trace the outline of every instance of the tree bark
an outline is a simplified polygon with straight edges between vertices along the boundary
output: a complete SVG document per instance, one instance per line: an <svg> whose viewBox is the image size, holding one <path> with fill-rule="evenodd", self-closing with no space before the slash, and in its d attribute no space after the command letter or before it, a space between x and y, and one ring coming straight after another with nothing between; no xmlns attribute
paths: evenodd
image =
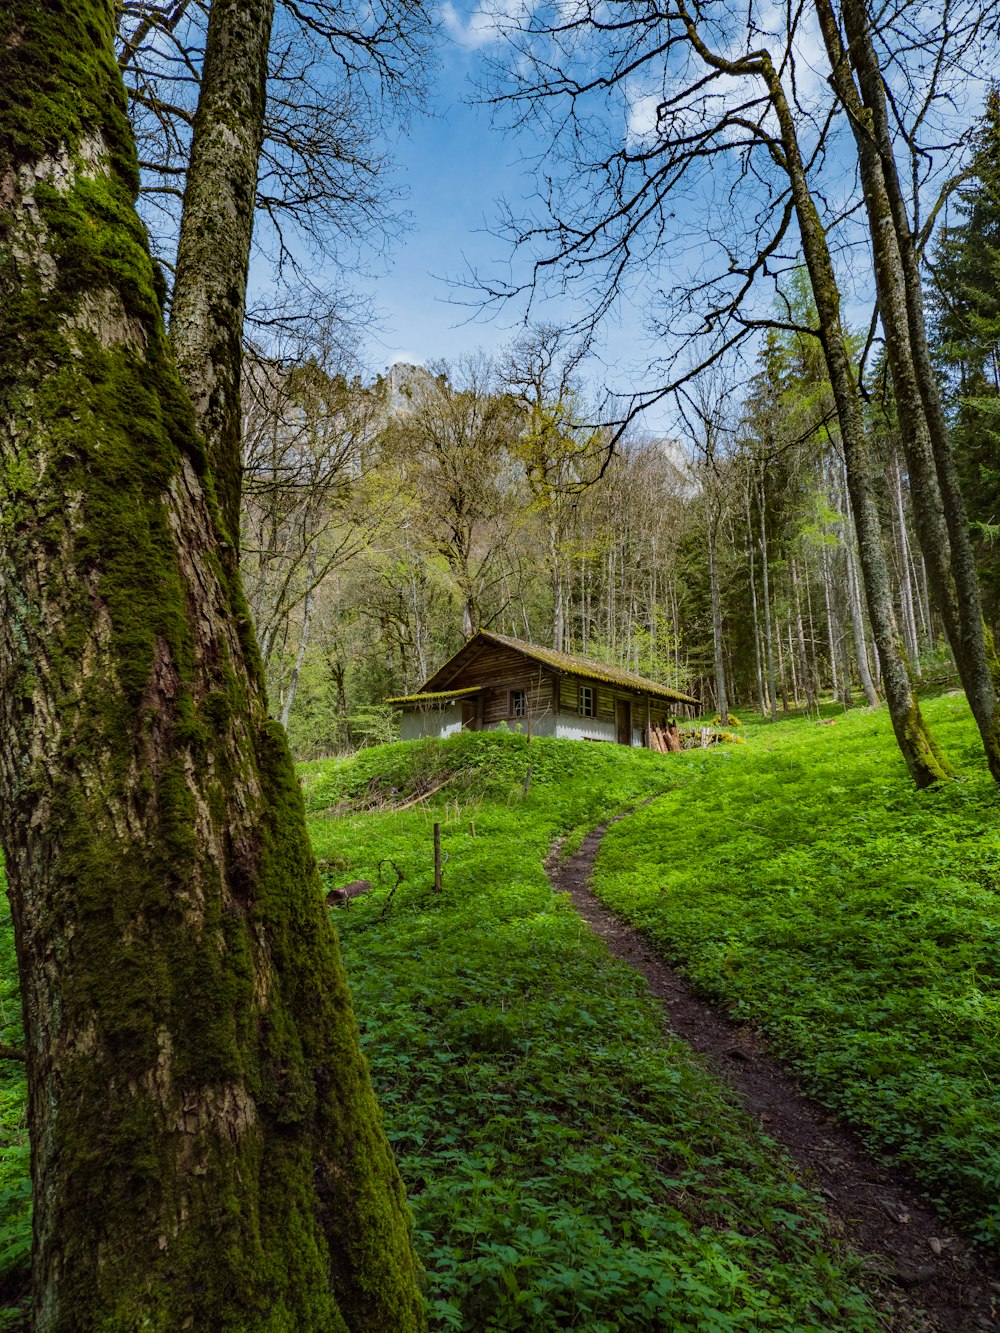
<svg viewBox="0 0 1000 1333"><path fill-rule="evenodd" d="M764 607L764 626L768 684L770 699L770 715L773 722L777 720L777 697L769 581L769 554L766 531L763 484L759 489L760 546L762 570L762 591Z"/></svg>
<svg viewBox="0 0 1000 1333"><path fill-rule="evenodd" d="M857 0L844 0L843 11L849 51L845 53L830 0L815 0L815 7L831 63L834 86L851 122L868 211L880 310L910 476L916 526L928 574L994 779L1000 782L1000 664L983 617L972 542L926 336L919 263L893 154L881 72L871 40L864 4Z"/></svg>
<svg viewBox="0 0 1000 1333"><path fill-rule="evenodd" d="M242 462L241 401L243 315L266 100L267 64L275 0L212 0L184 197L171 309L170 338L178 370L195 410L196 423L204 439L225 530L236 556L238 552Z"/></svg>
<svg viewBox="0 0 1000 1333"><path fill-rule="evenodd" d="M808 653L802 613L796 561L792 559L790 563L790 569L795 613L796 631L804 689L806 697L807 711L818 711L818 701L814 675Z"/></svg>
<svg viewBox="0 0 1000 1333"><path fill-rule="evenodd" d="M420 1330L424 1321L405 1203L357 1042L349 995L306 832L301 797L281 727L268 720L260 664L238 578L227 559L202 441L168 349L145 235L134 210L138 171L113 49L114 6L107 0L58 5L12 0L0 14L0 749L0 814L25 1012L34 1198L34 1329L39 1333L117 1329Z"/></svg>
<svg viewBox="0 0 1000 1333"><path fill-rule="evenodd" d="M880 658L887 702L897 742L914 782L921 787L953 774L925 723L907 671L892 603L890 583L870 474L871 466L854 372L841 320L839 291L826 239L812 196L799 150L794 120L776 71L766 55L761 57L761 72L768 88L780 128L781 148L774 150L788 176L819 320L820 336L839 419L848 487L854 516L869 616Z"/></svg>
<svg viewBox="0 0 1000 1333"><path fill-rule="evenodd" d="M901 609L906 647L915 677L920 679L919 645L917 631L909 545L903 496L902 469L897 458L892 472L894 509L898 535L900 574Z"/></svg>
<svg viewBox="0 0 1000 1333"><path fill-rule="evenodd" d="M723 651L723 632L720 583L719 578L717 552L717 540L718 516L710 513L707 527L708 531L708 542L710 589L713 636L713 660L716 691L716 702L722 725L725 726L728 715L728 693Z"/></svg>
<svg viewBox="0 0 1000 1333"><path fill-rule="evenodd" d="M765 695L760 637L760 629L756 581L750 491L748 486L746 493L747 541L747 550L749 565L749 581L751 597L752 628L754 643L755 675L758 697L758 706L762 718L766 716L768 711Z"/></svg>

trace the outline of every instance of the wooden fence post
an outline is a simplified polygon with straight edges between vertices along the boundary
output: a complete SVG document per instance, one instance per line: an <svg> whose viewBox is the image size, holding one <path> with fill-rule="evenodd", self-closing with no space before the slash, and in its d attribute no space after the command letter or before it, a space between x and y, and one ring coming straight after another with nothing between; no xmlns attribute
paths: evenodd
<svg viewBox="0 0 1000 1333"><path fill-rule="evenodd" d="M441 892L442 884L441 843L440 824L436 822L433 826L434 848L434 892Z"/></svg>

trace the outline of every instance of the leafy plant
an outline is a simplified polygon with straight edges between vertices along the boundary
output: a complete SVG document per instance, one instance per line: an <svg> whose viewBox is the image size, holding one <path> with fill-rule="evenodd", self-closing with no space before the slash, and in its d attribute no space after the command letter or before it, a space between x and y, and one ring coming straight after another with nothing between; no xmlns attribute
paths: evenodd
<svg viewBox="0 0 1000 1333"><path fill-rule="evenodd" d="M321 857L350 856L354 872L374 880L377 861L387 855L406 872L387 917L377 890L336 916L373 1077L410 1196L429 1284L429 1312L434 1329L546 1331L569 1327L616 1333L628 1330L869 1329L876 1323L824 1229L823 1214L774 1149L678 1042L663 1040L660 1012L634 970L615 962L547 882L542 864L554 837L574 839L615 810L691 776L670 758L614 747L481 734L369 751L315 779L326 795L398 781L416 759L453 776L429 803L403 812L314 819L311 833ZM444 894L432 893L432 826L437 821L449 859ZM525 797L521 778L531 762L531 793Z"/></svg>
<svg viewBox="0 0 1000 1333"><path fill-rule="evenodd" d="M703 993L761 1028L815 1096L853 1125L871 1148L906 1161L943 1208L982 1239L996 1243L1000 1174L1000 1064L1000 796L984 768L963 697L952 695L927 702L926 712L948 753L977 767L961 780L921 792L913 790L894 751L885 714L841 713L834 729L803 721L752 729L746 749L679 756L680 764L695 762L689 783L610 831L602 847L594 887L613 908L646 932L661 952L683 970Z"/></svg>

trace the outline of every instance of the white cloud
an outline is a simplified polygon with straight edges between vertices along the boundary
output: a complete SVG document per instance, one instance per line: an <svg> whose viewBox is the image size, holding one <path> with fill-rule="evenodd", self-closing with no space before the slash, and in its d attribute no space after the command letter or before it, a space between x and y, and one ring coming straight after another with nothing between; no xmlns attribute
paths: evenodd
<svg viewBox="0 0 1000 1333"><path fill-rule="evenodd" d="M655 139L658 122L657 110L662 97L655 93L640 93L629 90L626 126L626 139L631 144L640 144Z"/></svg>
<svg viewBox="0 0 1000 1333"><path fill-rule="evenodd" d="M488 0L467 14L450 0L445 0L439 11L445 30L456 43L467 50L477 50L498 42L508 30L521 25L532 12L531 0Z"/></svg>

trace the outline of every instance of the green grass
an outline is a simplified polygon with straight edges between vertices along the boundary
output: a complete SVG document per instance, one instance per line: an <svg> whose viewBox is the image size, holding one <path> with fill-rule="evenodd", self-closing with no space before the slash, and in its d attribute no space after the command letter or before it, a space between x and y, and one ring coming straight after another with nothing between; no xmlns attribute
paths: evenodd
<svg viewBox="0 0 1000 1333"><path fill-rule="evenodd" d="M762 1029L812 1093L854 1126L873 1149L904 1161L942 1207L983 1241L996 1243L1000 1234L1000 798L986 770L963 697L942 697L924 705L935 732L963 772L962 780L920 793L914 790L893 747L886 716L857 711L824 728L808 721L747 729L748 746L679 760L688 777L675 791L609 832L600 852L596 888L611 907L644 930L667 958L678 964L704 993Z"/></svg>
<svg viewBox="0 0 1000 1333"><path fill-rule="evenodd" d="M932 724L965 777L936 791L914 792L895 751L884 712L841 715L834 727L803 720L744 728L747 744L667 757L603 746L492 734L373 748L350 760L302 766L313 844L332 884L364 876L377 888L336 915L369 1062L412 1202L435 1330L615 1330L874 1329L878 1322L852 1282L852 1261L837 1254L815 1200L796 1183L789 1167L678 1043L663 1040L658 1010L631 969L613 961L544 878L543 857L556 836L569 845L613 812L670 790L608 832L598 864L598 889L621 913L643 927L703 992L763 1029L813 1092L855 1125L873 1147L906 1160L960 1222L995 1240L1000 1180L997 1029L1000 964L1000 799L986 774L963 699L943 697L926 705ZM28 1235L22 1070L8 1064L0 1112L0 1265L23 1270ZM15 1004L9 922L0 931L0 1018L11 1019ZM432 822L443 825L444 893L432 893ZM398 814L360 812L386 801L399 803L444 781L431 800ZM406 876L387 907L392 860Z"/></svg>
<svg viewBox="0 0 1000 1333"><path fill-rule="evenodd" d="M314 767L306 780L312 809L394 788L401 799L413 788L415 765L456 774L446 796L402 814L313 819L312 834L318 856L337 869L330 879L378 878L377 862L390 857L407 875L384 916L387 885L337 916L367 1055L413 1208L435 1330L590 1330L872 1329L875 1319L833 1255L816 1202L793 1180L789 1167L678 1043L663 1040L660 1013L633 970L613 961L544 877L543 860L552 838L594 825L615 808L635 803L675 778L670 759L611 748L480 735L429 747L396 746L364 754L356 763ZM432 822L440 820L447 859L442 895L432 892ZM525 800L520 779L530 761L533 783Z"/></svg>

